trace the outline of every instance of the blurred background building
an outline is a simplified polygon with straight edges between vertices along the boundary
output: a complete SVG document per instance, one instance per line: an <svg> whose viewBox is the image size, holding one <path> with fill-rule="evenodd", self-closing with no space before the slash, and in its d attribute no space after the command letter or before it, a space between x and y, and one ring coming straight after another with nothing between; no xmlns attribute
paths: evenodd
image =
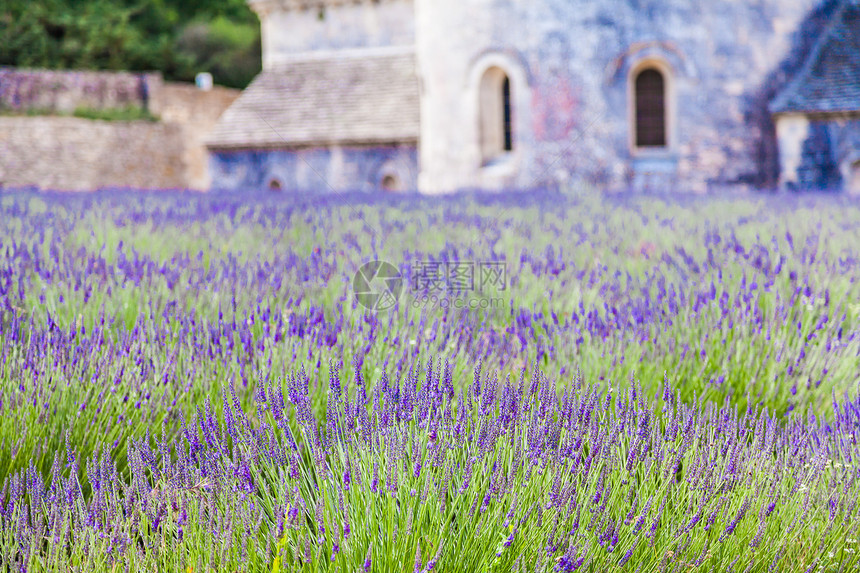
<svg viewBox="0 0 860 573"><path fill-rule="evenodd" d="M860 6L856 0L768 0L729 3L700 0L615 0L608 2L557 0L249 0L262 25L263 71L223 117L210 139L214 185L227 188L257 187L323 189L418 187L428 193L459 189L549 186L580 180L607 189L648 189L703 192L727 187L849 190L859 192L860 76Z"/></svg>
<svg viewBox="0 0 860 573"><path fill-rule="evenodd" d="M100 101L54 74L10 68L0 75L0 111L15 111L0 118L0 182L8 186L41 176L38 186L71 185L49 176L53 157L68 167L108 154L87 149L81 141L124 141L125 145L106 144L104 149L137 157L144 176L126 176L128 185L325 192L347 190L418 190L434 193L466 189L536 188L585 183L608 191L645 190L703 193L731 189L776 189L860 192L860 0L751 0L730 3L693 0L246 0L195 0L157 3L174 11L125 14L140 30L136 36L115 22L113 35L97 35L94 49L74 39L86 34L51 12L33 15L40 4L14 0L20 11L0 16L0 64L58 62L62 65L134 70L159 69L161 75L116 72ZM100 127L100 136L81 135L66 115L86 116L88 109L144 110L135 122ZM132 167L112 171L98 162L92 174L80 177L79 189L122 179ZM209 85L207 73L218 84L244 88L241 93ZM105 0L85 0L83 5L106 8ZM140 49L129 39L153 36ZM196 78L200 89L174 83Z"/></svg>

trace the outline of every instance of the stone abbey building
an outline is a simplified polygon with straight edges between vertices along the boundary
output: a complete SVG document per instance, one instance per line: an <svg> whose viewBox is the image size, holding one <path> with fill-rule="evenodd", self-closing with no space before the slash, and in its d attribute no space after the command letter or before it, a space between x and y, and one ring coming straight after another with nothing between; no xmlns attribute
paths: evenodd
<svg viewBox="0 0 860 573"><path fill-rule="evenodd" d="M699 193L737 187L860 190L860 0L248 0L262 24L263 71L221 118L208 141L213 188L229 189L267 188L299 191L412 190L435 193L467 189L535 188L585 182L607 190L647 189Z"/></svg>

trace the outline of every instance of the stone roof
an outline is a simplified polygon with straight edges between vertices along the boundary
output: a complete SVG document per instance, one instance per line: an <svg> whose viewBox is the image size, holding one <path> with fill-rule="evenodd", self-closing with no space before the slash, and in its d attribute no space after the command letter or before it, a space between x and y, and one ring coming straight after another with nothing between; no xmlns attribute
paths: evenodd
<svg viewBox="0 0 860 573"><path fill-rule="evenodd" d="M359 144L413 142L419 138L419 91L414 51L386 54L313 57L289 62L261 72L236 101L222 116L206 143L211 148L253 148L294 147L333 144Z"/></svg>
<svg viewBox="0 0 860 573"><path fill-rule="evenodd" d="M855 112L860 111L860 2L856 0L846 0L833 16L833 20L813 47L808 58L796 77L771 102L770 109L772 113L795 112L820 113Z"/></svg>

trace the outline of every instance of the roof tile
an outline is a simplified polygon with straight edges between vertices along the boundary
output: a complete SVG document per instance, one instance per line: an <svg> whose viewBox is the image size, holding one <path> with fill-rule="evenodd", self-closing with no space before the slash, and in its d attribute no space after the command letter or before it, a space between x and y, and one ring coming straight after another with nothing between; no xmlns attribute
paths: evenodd
<svg viewBox="0 0 860 573"><path fill-rule="evenodd" d="M419 138L419 92L414 52L360 57L335 57L324 59L317 58L292 62L261 72L237 100L222 116L206 144L213 148L283 147L344 143L371 143L415 141Z"/></svg>
<svg viewBox="0 0 860 573"><path fill-rule="evenodd" d="M834 16L833 23L816 44L798 75L772 102L770 108L772 113L793 112L824 113L860 111L860 4L855 0L847 0Z"/></svg>

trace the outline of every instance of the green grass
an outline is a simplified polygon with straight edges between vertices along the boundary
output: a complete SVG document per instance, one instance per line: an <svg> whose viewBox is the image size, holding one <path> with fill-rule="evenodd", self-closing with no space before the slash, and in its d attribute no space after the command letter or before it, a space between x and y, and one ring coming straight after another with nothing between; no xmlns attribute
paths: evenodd
<svg viewBox="0 0 860 573"><path fill-rule="evenodd" d="M75 117L85 119L107 121L144 121L155 122L159 121L158 116L152 114L149 110L139 106L127 106L119 108L107 108L103 109L87 107L79 107L70 113L46 108L29 108L21 110L6 108L0 108L0 116L21 117L40 117L44 116L67 117Z"/></svg>
<svg viewBox="0 0 860 573"><path fill-rule="evenodd" d="M127 106L119 108L108 108L102 109L82 107L76 108L72 114L75 117L86 119L108 121L145 121L156 122L159 118L151 113L148 109L138 106Z"/></svg>

